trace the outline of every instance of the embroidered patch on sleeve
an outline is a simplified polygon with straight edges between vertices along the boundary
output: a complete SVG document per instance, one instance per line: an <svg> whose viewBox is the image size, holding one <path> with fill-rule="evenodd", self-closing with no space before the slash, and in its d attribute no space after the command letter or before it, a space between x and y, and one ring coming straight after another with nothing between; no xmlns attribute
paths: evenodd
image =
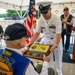
<svg viewBox="0 0 75 75"><path fill-rule="evenodd" d="M0 75L13 75L13 69L10 63L7 61L3 59L0 59Z"/></svg>

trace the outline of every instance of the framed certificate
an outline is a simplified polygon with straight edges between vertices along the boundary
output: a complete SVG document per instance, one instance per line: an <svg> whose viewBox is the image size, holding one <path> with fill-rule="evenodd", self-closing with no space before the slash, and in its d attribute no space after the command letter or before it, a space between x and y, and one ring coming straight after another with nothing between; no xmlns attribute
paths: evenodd
<svg viewBox="0 0 75 75"><path fill-rule="evenodd" d="M36 59L42 60L43 58L43 54L48 55L49 55L50 51L48 50L52 47L49 45L37 44L32 44L28 51L26 51L28 52L23 55L25 56Z"/></svg>

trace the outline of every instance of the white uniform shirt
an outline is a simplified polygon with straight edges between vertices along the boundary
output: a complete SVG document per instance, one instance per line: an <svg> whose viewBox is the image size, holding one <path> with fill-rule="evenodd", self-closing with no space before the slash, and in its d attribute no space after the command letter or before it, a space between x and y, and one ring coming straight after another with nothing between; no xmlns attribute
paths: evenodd
<svg viewBox="0 0 75 75"><path fill-rule="evenodd" d="M51 18L49 20L45 20L43 16L39 19L38 24L36 28L36 32L40 33L42 28L44 34L44 38L43 36L44 39L42 40L48 43L47 44L49 43L53 45L55 40L56 34L61 34L61 22L60 18L56 15L51 13ZM55 26L55 28L52 28L52 26ZM49 42L47 42L47 41L48 41ZM45 43L44 42L44 44L45 44Z"/></svg>
<svg viewBox="0 0 75 75"><path fill-rule="evenodd" d="M67 20L69 16L69 14L66 18L65 15L63 20L67 22ZM64 24L64 29L66 29L66 24Z"/></svg>
<svg viewBox="0 0 75 75"><path fill-rule="evenodd" d="M48 62L45 61L43 62L43 67L42 67L42 70L40 74L38 74L35 70L33 66L30 62L29 66L27 67L26 74L25 75L48 75ZM16 49L7 48L14 51L16 51L17 53L20 53L22 55L22 53L18 52L19 50ZM20 50L21 51L21 50Z"/></svg>

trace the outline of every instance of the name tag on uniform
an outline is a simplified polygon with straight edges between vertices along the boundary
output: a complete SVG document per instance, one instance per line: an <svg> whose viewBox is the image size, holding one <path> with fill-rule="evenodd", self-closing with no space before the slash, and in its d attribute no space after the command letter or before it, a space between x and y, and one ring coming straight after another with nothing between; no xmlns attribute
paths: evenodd
<svg viewBox="0 0 75 75"><path fill-rule="evenodd" d="M41 27L41 29L45 29L45 27Z"/></svg>
<svg viewBox="0 0 75 75"><path fill-rule="evenodd" d="M48 55L49 55L50 51L49 51L51 47L50 45L37 44L32 44L28 51L24 56L26 56L32 58L42 60L43 58L43 54Z"/></svg>
<svg viewBox="0 0 75 75"><path fill-rule="evenodd" d="M41 32L43 33L45 31L45 27L41 27Z"/></svg>
<svg viewBox="0 0 75 75"><path fill-rule="evenodd" d="M55 25L51 25L50 27L49 25L50 32L55 33L56 27Z"/></svg>
<svg viewBox="0 0 75 75"><path fill-rule="evenodd" d="M53 25L52 25L48 27L54 29L57 27Z"/></svg>

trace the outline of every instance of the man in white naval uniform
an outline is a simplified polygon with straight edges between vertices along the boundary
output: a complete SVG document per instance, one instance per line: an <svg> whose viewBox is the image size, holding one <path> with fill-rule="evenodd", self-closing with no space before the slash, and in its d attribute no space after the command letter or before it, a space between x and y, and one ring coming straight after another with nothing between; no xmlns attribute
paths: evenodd
<svg viewBox="0 0 75 75"><path fill-rule="evenodd" d="M53 52L54 52L56 64L56 70L58 75L63 75L62 72L62 57L63 51L61 39L61 21L59 17L55 15L51 12L51 8L50 5L51 7L51 2L40 2L36 4L39 6L39 10L42 15L43 16L39 19L38 24L36 28L36 32L32 38L28 46L29 47L38 37L41 32L42 29L44 34L45 34L40 43L43 44L53 45L52 46L50 49L50 56L51 60L49 64L49 67L52 67L53 61Z"/></svg>

